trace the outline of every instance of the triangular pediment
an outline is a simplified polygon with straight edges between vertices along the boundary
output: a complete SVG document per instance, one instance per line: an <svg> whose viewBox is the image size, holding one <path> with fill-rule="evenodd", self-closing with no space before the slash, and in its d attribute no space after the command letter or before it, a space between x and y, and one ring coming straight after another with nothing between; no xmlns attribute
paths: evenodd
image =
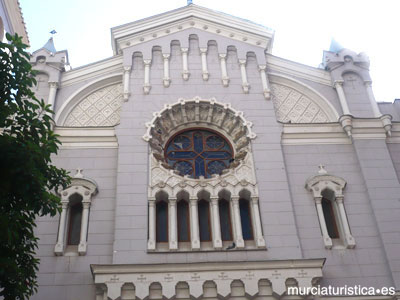
<svg viewBox="0 0 400 300"><path fill-rule="evenodd" d="M271 29L253 22L199 6L191 4L187 6L158 15L116 27L111 29L112 35L112 43L114 54L121 53L123 49L156 39L181 32L190 28L195 28L202 31L219 35L223 37L243 42L263 49L270 53L272 49L274 31Z"/></svg>

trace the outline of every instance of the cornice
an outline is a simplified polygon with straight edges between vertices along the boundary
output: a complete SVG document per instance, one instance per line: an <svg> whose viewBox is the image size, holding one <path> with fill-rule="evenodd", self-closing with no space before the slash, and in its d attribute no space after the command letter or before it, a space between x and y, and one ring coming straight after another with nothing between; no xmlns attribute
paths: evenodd
<svg viewBox="0 0 400 300"><path fill-rule="evenodd" d="M275 56L271 54L266 55L268 66L268 72L277 72L294 76L308 80L332 87L331 77L330 73L322 69L316 68L288 60Z"/></svg>
<svg viewBox="0 0 400 300"><path fill-rule="evenodd" d="M282 145L301 145L324 144L352 144L352 140L371 139L386 139L388 143L395 143L400 142L400 125L399 123L394 126L392 137L388 138L386 137L386 133L379 118L352 118L352 138L349 138L347 134L344 131L340 123L332 123L294 124L283 124L282 141Z"/></svg>
<svg viewBox="0 0 400 300"><path fill-rule="evenodd" d="M61 88L75 84L81 81L86 81L103 75L115 73L122 73L122 56L118 55L96 62L79 67L67 72L62 73L61 84Z"/></svg>
<svg viewBox="0 0 400 300"><path fill-rule="evenodd" d="M115 133L114 127L100 127L96 128L92 127L79 128L63 127L56 127L54 132L60 136L58 137L62 144L60 149L70 149L93 148L118 148L118 142Z"/></svg>
<svg viewBox="0 0 400 300"><path fill-rule="evenodd" d="M322 268L325 262L325 258L317 258L315 259L305 259L283 260L252 261L240 262L213 262L191 263L177 263L155 264L112 264L108 265L96 264L91 264L91 271L93 275L102 274L143 273L174 272L191 271L196 270L196 272L217 270L219 271L246 270L250 269L255 270L276 269L315 268Z"/></svg>
<svg viewBox="0 0 400 300"><path fill-rule="evenodd" d="M387 138L387 143L393 144L396 143L396 144L399 143L400 145L400 122L392 122L392 136Z"/></svg>
<svg viewBox="0 0 400 300"><path fill-rule="evenodd" d="M121 49L142 43L142 42L151 40L190 28L196 28L204 31L216 33L229 38L242 41L266 49L269 53L272 49L272 44L274 31L266 27L232 16L194 5L190 5L182 8L141 20L116 27L111 29L113 50L115 54L120 52Z"/></svg>

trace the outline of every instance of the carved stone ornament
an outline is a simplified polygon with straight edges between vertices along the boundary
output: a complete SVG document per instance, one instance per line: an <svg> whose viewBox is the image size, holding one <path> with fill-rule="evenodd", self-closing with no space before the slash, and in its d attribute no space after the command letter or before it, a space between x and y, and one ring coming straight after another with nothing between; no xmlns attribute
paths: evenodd
<svg viewBox="0 0 400 300"><path fill-rule="evenodd" d="M271 84L272 100L274 104L277 119L282 122L301 123L324 123L332 121L328 115L320 105L312 99L296 90L287 86L274 83L275 84Z"/></svg>
<svg viewBox="0 0 400 300"><path fill-rule="evenodd" d="M123 88L121 83L109 86L100 89L90 94L80 101L71 111L65 121L64 126L71 127L105 126L113 126L119 123L120 119L120 110L123 99Z"/></svg>
<svg viewBox="0 0 400 300"><path fill-rule="evenodd" d="M152 154L150 158L151 166L151 177L148 197L154 197L157 192L161 190L167 191L169 195L176 195L183 187L193 197L201 190L206 190L212 195L217 195L220 190L227 189L232 193L239 193L243 188L243 180L247 181L246 189L253 195L258 195L258 192L250 141L257 136L252 130L252 123L243 118L243 113L232 108L229 103L221 103L213 99L203 99L196 97L192 99L181 99L173 104L168 104L159 112L154 113L151 121L146 124L147 130L143 138L150 145ZM215 130L228 139L234 150L234 160L231 164L231 168L225 170L219 175L214 175L210 178L203 178L195 179L183 177L166 163L163 150L170 137L181 130L200 127L201 128ZM161 188L159 184L160 181L165 183L165 187Z"/></svg>

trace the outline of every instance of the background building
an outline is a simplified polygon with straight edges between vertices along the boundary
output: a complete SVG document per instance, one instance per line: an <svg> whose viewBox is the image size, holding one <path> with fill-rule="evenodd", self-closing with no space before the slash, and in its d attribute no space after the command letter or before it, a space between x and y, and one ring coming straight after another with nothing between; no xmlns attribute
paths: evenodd
<svg viewBox="0 0 400 300"><path fill-rule="evenodd" d="M56 50L51 39L43 48L33 52L31 62L38 72L36 93L54 107L55 129L64 145L53 162L71 171L74 178L71 185L61 193L63 208L60 216L39 218L36 232L40 239L39 292L32 299L110 299L215 298L300 299L286 295L287 287L336 286L355 285L400 288L400 187L398 178L400 170L400 102L377 104L372 91L368 56L345 49L333 49L325 52L321 68L314 68L272 56L273 32L270 28L192 4L169 12L113 28L111 32L114 57L68 71L68 52ZM395 299L395 295L378 299Z"/></svg>
<svg viewBox="0 0 400 300"><path fill-rule="evenodd" d="M29 46L29 40L25 25L22 14L19 4L18 0L0 0L0 40L5 42L5 34L9 33L13 35L16 33L23 37L23 42Z"/></svg>

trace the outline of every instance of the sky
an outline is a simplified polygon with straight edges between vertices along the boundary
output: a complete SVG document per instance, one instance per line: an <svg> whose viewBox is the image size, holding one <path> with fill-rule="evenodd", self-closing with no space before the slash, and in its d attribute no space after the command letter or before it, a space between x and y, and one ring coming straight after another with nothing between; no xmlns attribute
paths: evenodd
<svg viewBox="0 0 400 300"><path fill-rule="evenodd" d="M400 97L400 24L398 14L400 7L400 0L301 0L248 0L244 1L222 0L192 0L195 4L250 20L276 30L272 54L289 60L316 67L322 62L323 49L328 51L332 37L343 46L356 52L365 52L371 59L370 71L376 100L390 102ZM42 47L51 36L50 31L54 29L58 32L54 37L56 50L68 50L70 64L73 68L107 58L112 55L110 28L178 8L187 5L187 0L149 0L145 1L131 0L34 0L19 0L26 24L31 46L30 50L34 51Z"/></svg>

